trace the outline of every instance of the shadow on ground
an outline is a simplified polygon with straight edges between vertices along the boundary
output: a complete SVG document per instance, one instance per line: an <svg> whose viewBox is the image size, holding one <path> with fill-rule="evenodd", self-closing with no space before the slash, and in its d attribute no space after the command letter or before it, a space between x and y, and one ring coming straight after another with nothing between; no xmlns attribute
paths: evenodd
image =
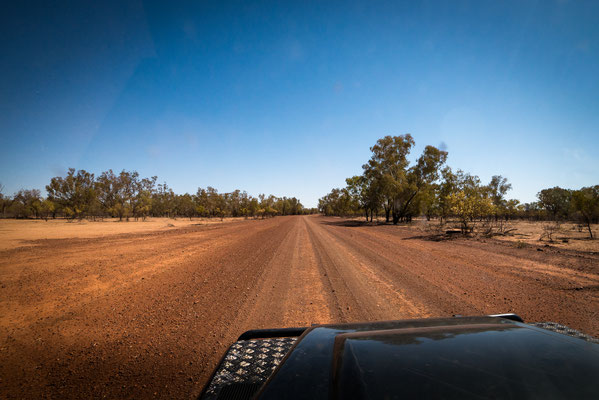
<svg viewBox="0 0 599 400"><path fill-rule="evenodd" d="M346 227L354 228L359 227L375 227L386 226L409 227L410 223L402 223L395 225L391 223L379 222L371 222L351 220L340 220L338 221L319 221L320 224L331 226ZM448 241L464 237L460 234L453 234L430 232L432 233L420 233L414 232L414 234L407 237L402 238L402 240L421 240L438 242L443 241Z"/></svg>
<svg viewBox="0 0 599 400"><path fill-rule="evenodd" d="M386 225L384 224L379 224L371 222L360 221L352 220L341 220L339 221L319 221L320 224L331 226L354 227L371 227L379 225Z"/></svg>

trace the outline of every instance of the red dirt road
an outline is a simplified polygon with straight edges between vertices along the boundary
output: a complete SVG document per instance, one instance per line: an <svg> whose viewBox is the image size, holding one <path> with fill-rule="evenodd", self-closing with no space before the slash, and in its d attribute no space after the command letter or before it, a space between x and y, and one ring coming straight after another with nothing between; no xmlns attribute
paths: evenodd
<svg viewBox="0 0 599 400"><path fill-rule="evenodd" d="M48 240L31 247L0 251L0 398L76 398L87 397L126 398L192 398L197 395L226 347L243 331L254 328L301 326L320 323L515 312L530 321L556 321L596 336L599 332L599 254L565 252L547 248L517 248L512 244L493 241L454 240L437 242L420 238L410 229L391 226L365 226L335 218L297 216L237 222L224 225L199 226L159 232L118 235L105 238Z"/></svg>

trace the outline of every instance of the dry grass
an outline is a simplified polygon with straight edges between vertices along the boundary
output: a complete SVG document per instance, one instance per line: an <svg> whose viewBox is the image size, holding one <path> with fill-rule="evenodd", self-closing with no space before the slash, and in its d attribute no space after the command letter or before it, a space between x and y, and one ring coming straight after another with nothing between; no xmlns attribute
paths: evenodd
<svg viewBox="0 0 599 400"><path fill-rule="evenodd" d="M497 236L498 239L510 241L514 242L518 245L530 245L549 244L556 247L588 252L599 252L599 240L590 240L588 229L572 222L565 222L560 224L556 224L551 222L539 222L518 221L508 223L509 229L516 229L505 236ZM595 238L599 236L599 225L596 224L591 226L592 231Z"/></svg>
<svg viewBox="0 0 599 400"><path fill-rule="evenodd" d="M591 226L595 240L590 240L587 227L573 222L565 222L558 224L546 221L524 221L518 220L499 223L478 222L475 226L475 236L491 236L500 240L512 242L518 247L533 246L543 246L547 244L555 247L585 252L599 253L599 223ZM459 233L460 225L459 221L450 221L440 225L438 220L428 221L424 218L416 218L410 223L400 223L399 225L412 229L416 229L425 233L440 235L451 230ZM355 217L350 220L364 222L366 218L360 217ZM384 223L384 218L379 217L377 221L375 217L375 223Z"/></svg>
<svg viewBox="0 0 599 400"><path fill-rule="evenodd" d="M544 245L548 244L555 247L586 252L599 252L599 239L590 240L587 227L571 222L557 223L544 221L522 221L518 220L499 223L494 222L488 223L480 222L476 224L475 235L490 236L500 240L512 242L519 247ZM430 231L438 229L438 221L427 221L422 218L415 221L414 227ZM450 222L444 226L442 230L454 228L459 229L459 223ZM595 238L599 237L599 225L590 225Z"/></svg>
<svg viewBox="0 0 599 400"><path fill-rule="evenodd" d="M69 221L61 219L44 221L40 220L26 220L0 219L0 250L5 250L17 247L32 245L36 240L47 239L86 238L101 237L110 235L165 230L200 224L217 224L230 222L239 218L226 218L222 221L218 218L209 219L205 218L179 218L175 219L167 218L149 218L145 221L118 221L118 219L105 219L101 221L93 221L81 220Z"/></svg>

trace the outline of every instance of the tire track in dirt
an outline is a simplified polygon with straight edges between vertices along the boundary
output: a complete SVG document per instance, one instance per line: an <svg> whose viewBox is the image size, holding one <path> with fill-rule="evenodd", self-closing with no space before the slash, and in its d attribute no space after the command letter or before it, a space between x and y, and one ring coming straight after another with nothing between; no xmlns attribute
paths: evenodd
<svg viewBox="0 0 599 400"><path fill-rule="evenodd" d="M307 218L307 223L311 238L328 287L334 295L334 305L342 317L340 322L348 322L383 319L394 319L409 318L426 313L421 307L402 294L400 289L385 277L376 274L370 266L356 258L352 249L347 247L340 243L319 223L315 223L313 219Z"/></svg>
<svg viewBox="0 0 599 400"><path fill-rule="evenodd" d="M59 297L60 308L50 310L51 317L24 326L17 320L3 320L1 333L3 362L1 367L0 393L6 393L8 397L54 397L68 398L93 397L125 398L154 397L186 397L198 389L198 380L206 379L213 362L235 336L230 325L235 316L235 312L254 288L257 279L256 266L266 264L277 245L276 238L283 235L290 227L290 219L242 222L232 231L228 226L223 235L225 243L185 258L176 256L171 266L143 279L136 279L85 301L78 298L75 288ZM163 249L178 248L177 241L184 240L180 235L171 235L168 242L159 237L153 245ZM52 282L39 275L27 283L32 287L61 286L62 280ZM10 297L19 297L18 291L10 290L11 296L3 289L0 301L4 304ZM197 248L197 237L186 242L190 249ZM116 267L123 261L117 256L109 265ZM118 273L112 279L118 284ZM21 298L17 302L26 303L27 299ZM136 264L126 264L134 270Z"/></svg>
<svg viewBox="0 0 599 400"><path fill-rule="evenodd" d="M431 316L450 316L456 314L470 315L484 313L484 311L463 300L460 295L468 297L468 292L452 283L451 279L444 279L440 283L430 278L431 270L422 270L422 263L430 265L435 259L425 252L414 253L402 246L391 248L385 243L363 234L354 229L349 233L326 226L333 235L358 257L368 263L378 276L386 276L388 280L395 283L398 287L398 291L404 292L409 299L420 304L419 312L412 316L416 318ZM451 265L444 265L442 273L444 277L455 275L455 271L451 269Z"/></svg>
<svg viewBox="0 0 599 400"><path fill-rule="evenodd" d="M87 298L96 295L105 295L136 283L139 279L167 271L193 256L197 252L215 251L231 244L231 233L240 228L226 226L219 230L211 226L207 229L186 229L154 234L139 234L135 239L108 238L104 240L51 240L34 251L27 248L21 248L4 253L7 259L18 259L18 262L0 263L0 278L5 286L15 282L19 287L19 296L8 296L4 300L4 312L0 317L0 323L3 318L22 324L38 321L40 314L49 315L60 314L69 303L64 302L64 296L77 296L76 308ZM34 285L41 275L48 285ZM8 310L18 310L18 313L9 313Z"/></svg>
<svg viewBox="0 0 599 400"><path fill-rule="evenodd" d="M227 346L247 329L297 326L324 323L515 311L528 320L554 320L595 335L599 332L597 291L592 289L599 275L593 258L538 253L532 249L505 250L492 244L469 241L432 242L420 239L412 230L390 226L351 226L340 219L309 216L235 222L221 226L193 227L159 232L86 239L45 241L28 248L0 252L0 398L72 398L93 397L122 398L194 398L199 392Z"/></svg>
<svg viewBox="0 0 599 400"><path fill-rule="evenodd" d="M302 218L294 250L289 276L295 283L293 289L286 294L286 303L284 320L287 327L295 323L301 326L309 326L313 324L333 323L340 317L327 307L328 303L326 299L328 295L324 288L312 243L309 239L309 233L307 229L306 220Z"/></svg>
<svg viewBox="0 0 599 400"><path fill-rule="evenodd" d="M395 227L395 234L388 232L391 227L361 226L346 227L333 219L316 219L350 249L354 249L373 261L374 266L381 269L381 276L386 272L394 276L393 280L401 283L412 298L419 299L429 306L434 316L445 316L455 314L484 314L502 312L516 312L528 321L554 320L591 334L599 333L599 303L596 291L567 290L582 285L597 287L599 276L532 260L527 258L495 253L492 247L481 243L480 249L467 242L465 247L460 241L435 242L423 240L413 240L414 232L408 233L400 227Z"/></svg>
<svg viewBox="0 0 599 400"><path fill-rule="evenodd" d="M306 237L307 233L304 219L294 218L292 227L285 237L281 238L273 256L263 270L259 278L259 283L253 292L254 296L250 297L241 309L234 325L241 332L251 329L271 328L295 326L309 326L314 323L329 323L335 320L326 303L323 289L318 274L317 266L313 256L313 251Z"/></svg>

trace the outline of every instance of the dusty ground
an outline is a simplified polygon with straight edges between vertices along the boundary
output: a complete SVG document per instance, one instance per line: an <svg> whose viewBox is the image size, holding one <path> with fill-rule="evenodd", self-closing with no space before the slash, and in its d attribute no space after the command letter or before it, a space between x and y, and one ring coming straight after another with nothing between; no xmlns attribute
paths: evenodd
<svg viewBox="0 0 599 400"><path fill-rule="evenodd" d="M541 246L548 244L552 247L565 250L574 250L582 252L599 252L599 236L599 224L591 224L594 240L590 239L587 226L572 222L561 222L539 221L512 220L507 221L476 222L475 227L475 236L485 237L489 231L492 237L499 240L511 242L522 247L529 246ZM414 219L410 224L400 224L407 228L429 234L436 233L444 233L448 230L460 231L460 222L452 220L441 225L438 219L427 220L423 217ZM384 218L377 218L374 223L384 223ZM365 220L361 218L352 218L353 221L360 222Z"/></svg>
<svg viewBox="0 0 599 400"><path fill-rule="evenodd" d="M557 224L550 222L511 221L505 224L504 229L511 232L504 236L497 236L497 239L536 246L541 242L562 249L568 249L589 252L599 252L599 240L591 240L589 235L588 228L579 224L571 222L565 222ZM595 239L599 238L599 226L592 223L591 228ZM551 239L547 236L548 232L552 234Z"/></svg>
<svg viewBox="0 0 599 400"><path fill-rule="evenodd" d="M40 219L17 220L13 219L0 219L0 251L22 246L36 245L38 240L47 239L86 238L107 236L116 234L135 233L164 230L193 225L217 224L235 221L237 218L226 218L222 220L218 218L180 218L176 219L168 218L149 218L144 221L132 219L128 221L109 218L100 221L78 220L67 221L63 219L49 220L45 221Z"/></svg>
<svg viewBox="0 0 599 400"><path fill-rule="evenodd" d="M557 321L594 335L599 335L599 255L541 246L521 247L496 240L429 240L413 229L390 226L367 226L347 220L310 216L241 221L229 224L193 225L176 229L81 239L38 240L35 245L0 251L0 398L46 397L57 398L105 397L110 398L191 398L196 396L229 343L246 329L308 325L318 323L513 312L530 321Z"/></svg>

